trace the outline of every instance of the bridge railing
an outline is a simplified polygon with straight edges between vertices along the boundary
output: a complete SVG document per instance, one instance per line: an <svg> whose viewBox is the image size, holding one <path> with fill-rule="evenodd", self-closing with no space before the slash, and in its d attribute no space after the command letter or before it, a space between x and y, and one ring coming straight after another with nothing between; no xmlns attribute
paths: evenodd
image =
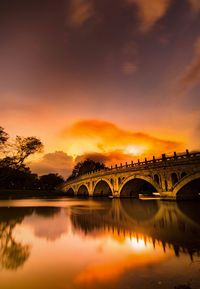
<svg viewBox="0 0 200 289"><path fill-rule="evenodd" d="M93 171L90 172L72 180L66 182L69 184L74 182L75 181L82 180L87 178L92 175L101 175L105 174L106 171L112 171L114 172L121 169L124 169L132 167L133 168L140 169L148 167L150 165L154 165L160 163L164 163L178 161L186 159L189 159L200 158L200 152L189 152L187 149L186 152L178 153L174 152L174 154L172 155L168 155L164 154L163 153L161 157L157 158L154 155L151 160L147 160L147 158L143 161L138 160L137 162L130 161L132 162L128 164L127 162L124 164L116 165Z"/></svg>

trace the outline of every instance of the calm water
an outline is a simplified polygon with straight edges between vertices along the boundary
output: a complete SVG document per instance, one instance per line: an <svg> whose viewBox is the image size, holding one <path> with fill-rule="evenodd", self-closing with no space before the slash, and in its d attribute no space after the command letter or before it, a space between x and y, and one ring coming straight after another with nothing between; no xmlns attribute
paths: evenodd
<svg viewBox="0 0 200 289"><path fill-rule="evenodd" d="M184 202L165 202L149 200L94 200L62 199L57 201L49 200L34 200L0 201L0 289L7 289L48 289L111 288L121 289L132 288L140 289L157 288L164 288L169 289L182 284L190 284L191 288L200 289L200 203Z"/></svg>

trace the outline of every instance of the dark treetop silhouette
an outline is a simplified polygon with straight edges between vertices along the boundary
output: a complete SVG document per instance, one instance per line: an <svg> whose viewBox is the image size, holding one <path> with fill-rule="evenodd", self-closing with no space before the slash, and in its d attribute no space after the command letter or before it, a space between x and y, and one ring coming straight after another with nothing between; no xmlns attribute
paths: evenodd
<svg viewBox="0 0 200 289"><path fill-rule="evenodd" d="M40 139L33 136L29 137L25 137L17 136L14 141L10 140L9 136L1 126L0 128L0 189L13 189L11 190L31 189L54 190L56 186L64 181L62 177L56 174L50 174L39 177L38 178L37 174L32 173L30 169L25 163L28 157L43 150L43 145Z"/></svg>

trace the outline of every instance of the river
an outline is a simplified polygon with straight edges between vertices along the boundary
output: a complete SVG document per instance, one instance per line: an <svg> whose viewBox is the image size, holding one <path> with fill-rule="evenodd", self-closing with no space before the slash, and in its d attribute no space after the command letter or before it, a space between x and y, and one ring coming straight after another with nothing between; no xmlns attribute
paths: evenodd
<svg viewBox="0 0 200 289"><path fill-rule="evenodd" d="M130 288L143 289L173 289L181 285L187 285L191 288L200 289L200 202L172 202L155 200L83 199L66 199L62 198L55 200L48 199L10 200L0 201L0 289L73 289L91 288L98 289L126 289Z"/></svg>

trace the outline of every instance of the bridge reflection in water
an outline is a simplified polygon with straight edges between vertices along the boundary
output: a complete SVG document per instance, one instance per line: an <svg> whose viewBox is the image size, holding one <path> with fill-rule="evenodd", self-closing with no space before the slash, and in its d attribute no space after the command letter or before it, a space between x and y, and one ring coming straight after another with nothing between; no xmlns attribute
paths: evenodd
<svg viewBox="0 0 200 289"><path fill-rule="evenodd" d="M75 230L80 233L81 231L85 236L103 234L107 234L122 241L129 239L132 243L136 243L138 247L142 246L146 246L150 243L156 248L157 245L162 245L164 251L173 248L175 254L177 257L181 253L189 254L192 261L194 255L200 256L200 217L199 204L191 202L188 207L188 203L182 202L177 203L173 202L149 200L150 201L134 200L125 200L115 199L111 202L107 201L102 202L102 206L99 208L90 208L75 206L71 207L71 221Z"/></svg>
<svg viewBox="0 0 200 289"><path fill-rule="evenodd" d="M72 199L46 200L24 200L0 202L0 288L7 289L36 289L61 289L65 288L72 289L117 289L128 288L153 289L158 288L165 289L172 288L180 284L185 284L192 279L191 288L200 288L199 270L200 250L200 218L199 203L189 202L171 202L167 201L122 199L101 199L97 201L93 199L83 200L70 198Z"/></svg>

